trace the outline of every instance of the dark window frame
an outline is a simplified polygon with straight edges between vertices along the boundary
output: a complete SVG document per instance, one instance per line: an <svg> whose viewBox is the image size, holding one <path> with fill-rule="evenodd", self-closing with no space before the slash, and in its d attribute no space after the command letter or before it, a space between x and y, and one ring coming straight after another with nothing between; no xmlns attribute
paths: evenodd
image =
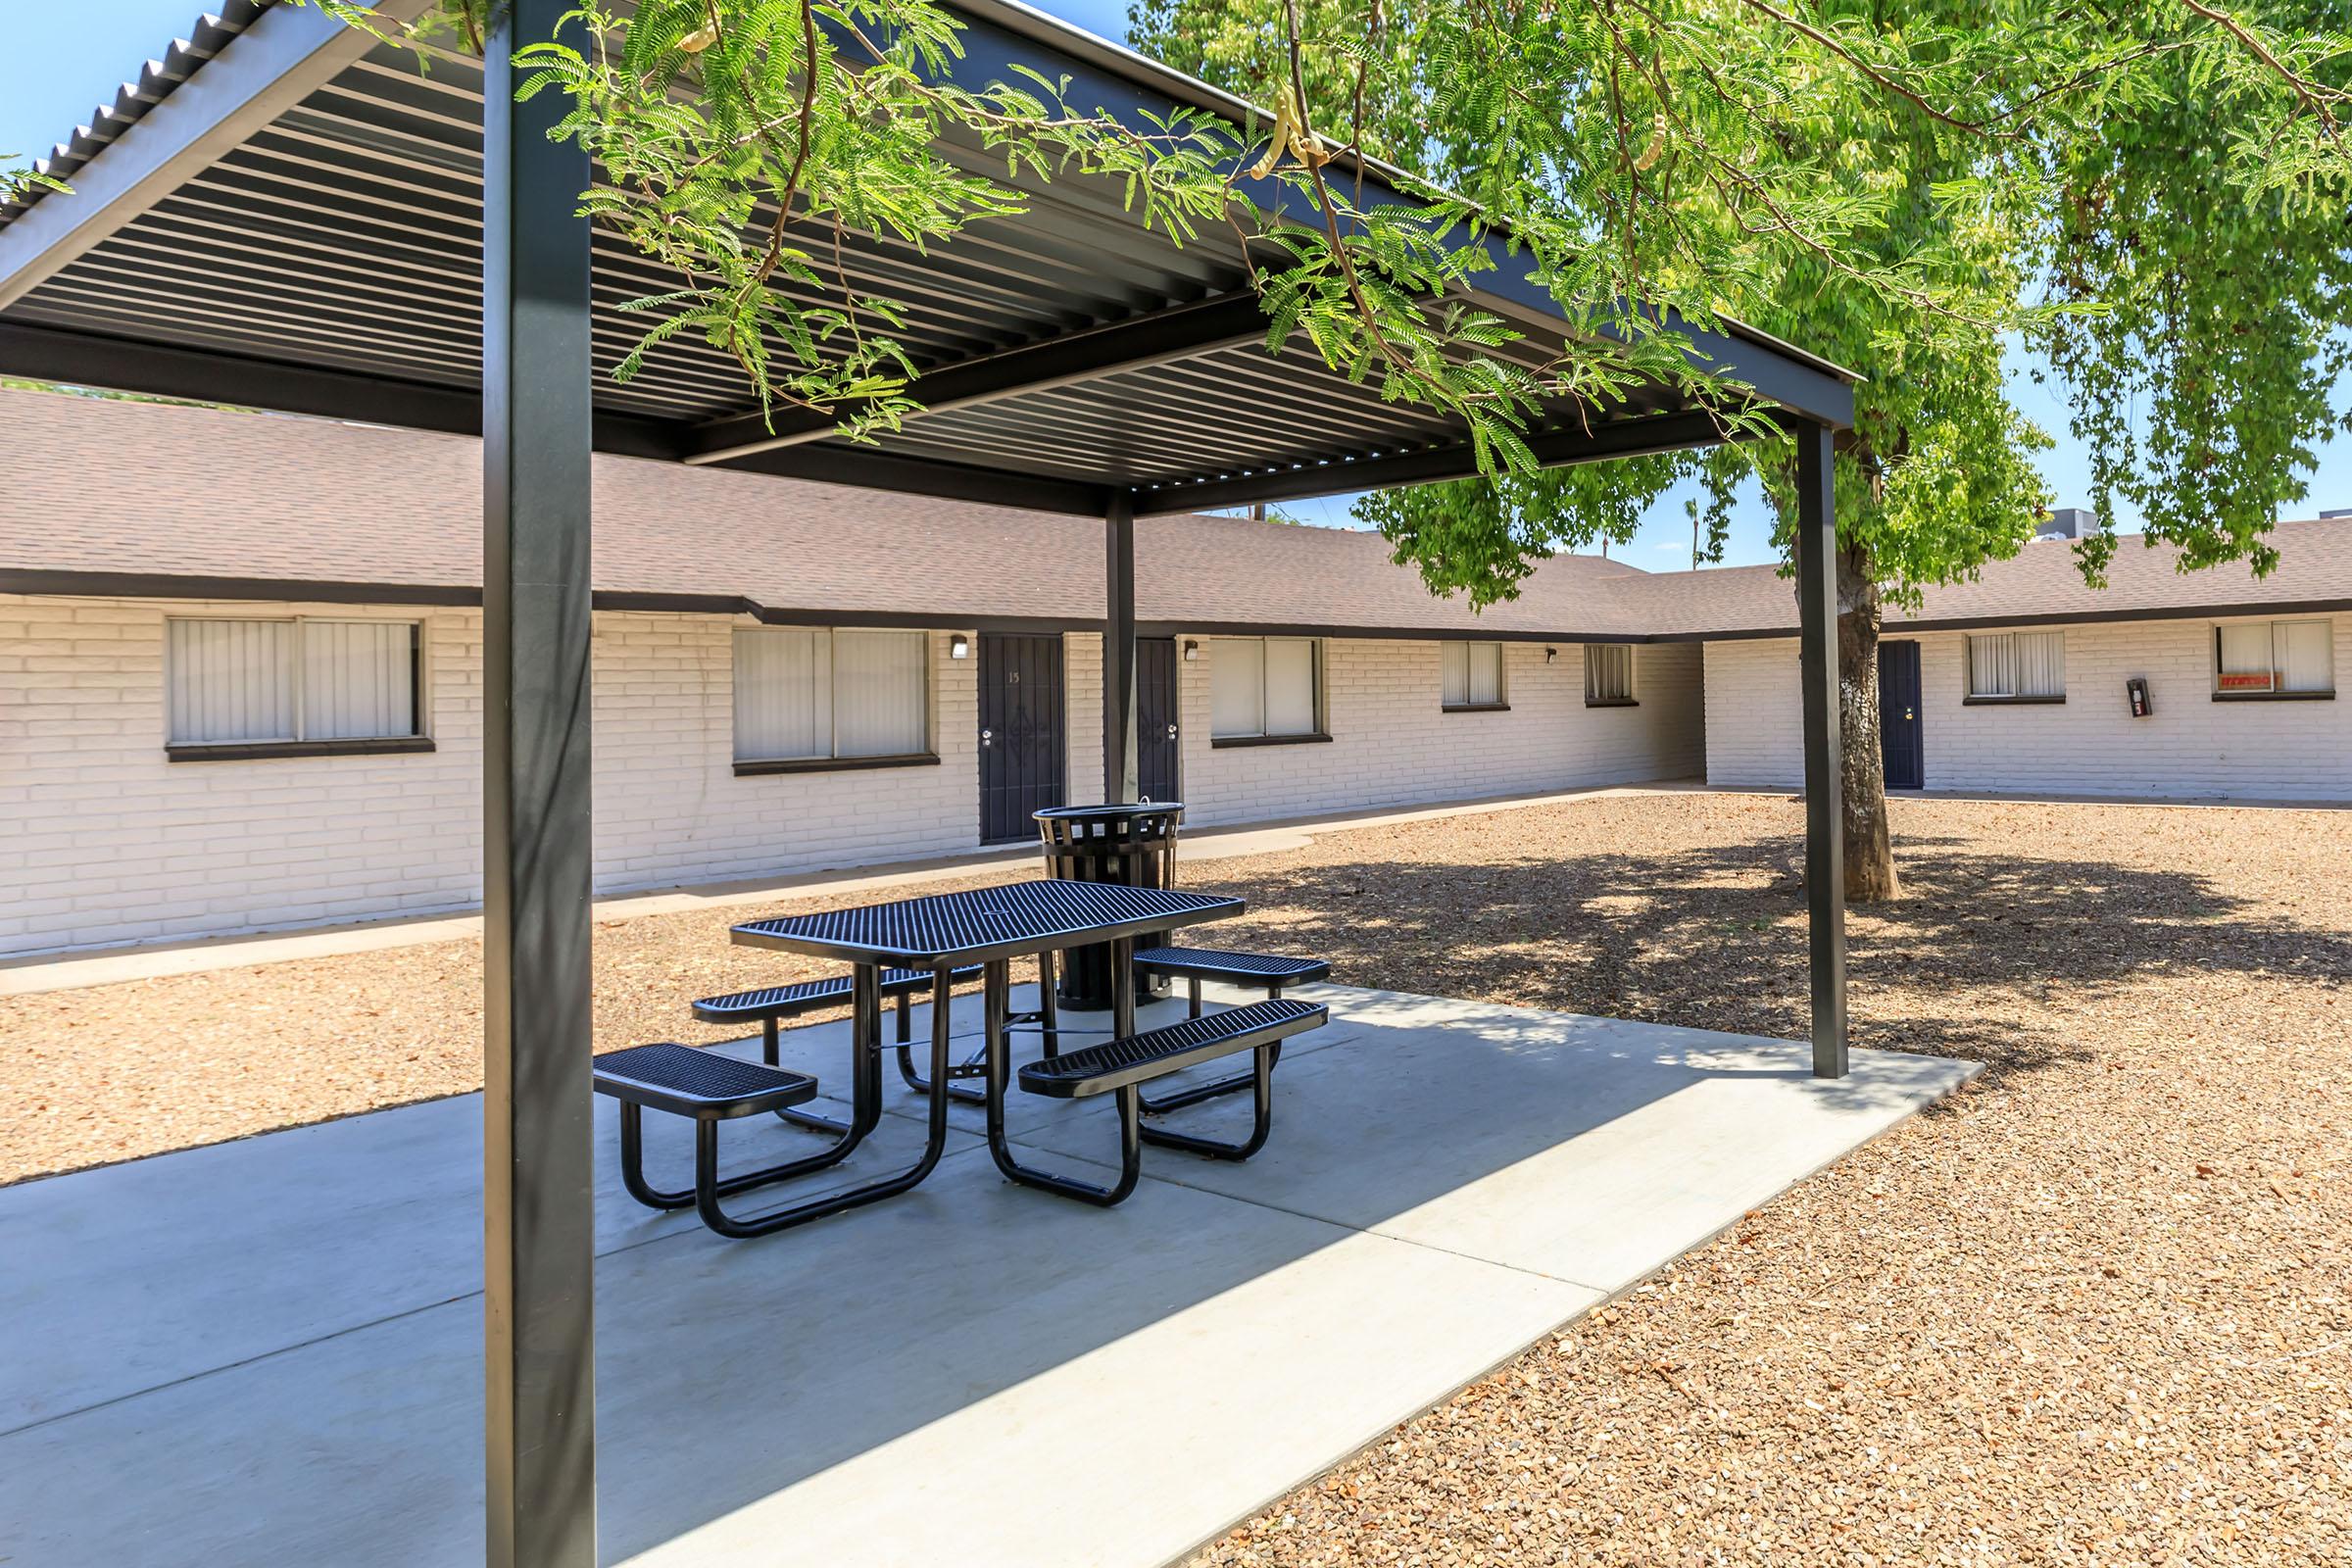
<svg viewBox="0 0 2352 1568"><path fill-rule="evenodd" d="M418 617L356 614L294 614L165 613L163 665L165 749L168 761L236 760L435 752L425 666L425 619ZM304 723L306 707L301 682L307 627L314 623L362 623L405 626L409 633L408 670L412 730L405 734L328 738L293 737L222 742L174 740L171 732L172 686L171 624L177 622L283 623L294 628L291 650L294 687L293 718L298 732Z"/></svg>

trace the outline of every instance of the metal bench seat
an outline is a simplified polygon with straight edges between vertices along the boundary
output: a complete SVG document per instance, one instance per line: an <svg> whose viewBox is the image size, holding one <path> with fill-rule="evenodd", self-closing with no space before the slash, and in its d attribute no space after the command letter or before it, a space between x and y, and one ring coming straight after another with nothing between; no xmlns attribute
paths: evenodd
<svg viewBox="0 0 2352 1568"><path fill-rule="evenodd" d="M1266 990L1269 999L1281 999L1287 986L1326 980L1330 974L1329 960L1297 956L1172 946L1139 950L1133 959L1137 972L1187 980L1189 993L1189 1016L1198 1019L1203 1015L1202 981L1208 979ZM1252 1074L1241 1073L1195 1085L1157 1099L1146 1099L1143 1108L1147 1114L1160 1114L1250 1087ZM1277 1046L1272 1060L1278 1064L1281 1053Z"/></svg>
<svg viewBox="0 0 2352 1568"><path fill-rule="evenodd" d="M756 1221L737 1221L719 1207L721 1198L836 1164L847 1147L724 1178L718 1174L718 1123L771 1111L780 1113L816 1097L819 1083L812 1077L672 1043L633 1047L595 1058L591 1069L595 1092L619 1100L621 1171L625 1188L636 1200L656 1209L696 1208L706 1225L724 1236L752 1236L779 1228L771 1216ZM670 1191L653 1187L643 1172L643 1112L650 1108L692 1118L696 1128L694 1184L690 1190Z"/></svg>
<svg viewBox="0 0 2352 1568"><path fill-rule="evenodd" d="M694 1015L702 1021L717 1023L762 1018L791 1017L829 1006L849 1004L852 997L852 978L846 975L696 1000L692 1004ZM906 968L883 969L879 987L884 998L903 997L928 988L933 978L929 970ZM952 979L958 984L980 978L981 966L974 964L955 969Z"/></svg>
<svg viewBox="0 0 2352 1568"><path fill-rule="evenodd" d="M670 1042L629 1048L594 1058L593 1077L595 1091L621 1100L627 1106L647 1106L702 1120L733 1119L803 1103L818 1095L817 1080L808 1075L744 1061Z"/></svg>
<svg viewBox="0 0 2352 1568"><path fill-rule="evenodd" d="M1137 951L1132 960L1139 971L1191 980L1215 979L1243 985L1266 985L1279 994L1281 987L1326 980L1331 972L1328 960L1296 956L1180 947L1163 947Z"/></svg>
<svg viewBox="0 0 2352 1568"><path fill-rule="evenodd" d="M694 1017L700 1021L717 1024L757 1021L761 1029L762 1061L773 1066L779 1061L779 1020L852 1003L853 979L846 975L700 999L690 1004ZM910 1040L910 998L929 989L933 977L927 969L894 968L881 971L879 990L884 999L897 998L897 1041L904 1045ZM959 984L980 979L982 967L974 963L954 970L952 982Z"/></svg>
<svg viewBox="0 0 2352 1568"><path fill-rule="evenodd" d="M1115 1099L1121 1133L1120 1179L1108 1188L1018 1164L1004 1132L1003 1110L1006 1058L1001 1050L990 1054L989 1140L998 1166L1008 1178L1106 1207L1128 1198L1140 1178L1141 1145L1148 1143L1228 1160L1246 1160L1262 1149L1270 1130L1272 1066L1281 1040L1325 1023L1325 1005L1274 998L1024 1064L1017 1075L1023 1091L1053 1098L1081 1099L1109 1094ZM1251 1135L1236 1144L1143 1125L1142 1084L1241 1051L1254 1052L1254 1066L1248 1078L1255 1093Z"/></svg>
<svg viewBox="0 0 2352 1568"><path fill-rule="evenodd" d="M1027 1063L1018 1072L1020 1087L1026 1092L1057 1098L1085 1098L1133 1086L1321 1025L1328 1011L1323 1005L1285 999L1254 1004Z"/></svg>

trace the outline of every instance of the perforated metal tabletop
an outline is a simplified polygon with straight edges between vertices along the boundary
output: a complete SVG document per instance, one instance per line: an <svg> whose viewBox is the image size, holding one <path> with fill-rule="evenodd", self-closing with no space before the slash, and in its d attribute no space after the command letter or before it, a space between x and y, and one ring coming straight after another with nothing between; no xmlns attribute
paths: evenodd
<svg viewBox="0 0 2352 1568"><path fill-rule="evenodd" d="M1011 957L1079 945L1151 934L1240 914L1246 904L1236 897L1043 879L973 891L930 896L872 906L748 922L731 928L734 942L856 963L929 967L944 963Z"/></svg>

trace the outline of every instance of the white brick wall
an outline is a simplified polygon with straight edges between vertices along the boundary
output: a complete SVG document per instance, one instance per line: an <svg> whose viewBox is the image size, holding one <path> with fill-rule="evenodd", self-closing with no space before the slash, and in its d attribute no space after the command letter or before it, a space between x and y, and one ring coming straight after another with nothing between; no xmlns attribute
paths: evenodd
<svg viewBox="0 0 2352 1568"><path fill-rule="evenodd" d="M1803 783L1800 733L1801 715L1796 642L1793 638L1710 642L1703 645L1703 692L1706 780L1717 787L1801 789Z"/></svg>
<svg viewBox="0 0 2352 1568"><path fill-rule="evenodd" d="M952 660L946 631L931 634L933 766L740 776L733 772L732 633L738 622L714 615L602 612L595 618L596 883L608 891L743 878L923 857L968 847L977 842L977 659Z"/></svg>
<svg viewBox="0 0 2352 1568"><path fill-rule="evenodd" d="M2068 701L2062 705L1966 706L1965 634L1920 633L1926 785L1930 790L2277 800L2352 800L2352 710L2342 701L2218 703L2211 700L2213 621L2184 619L2064 626ZM1801 788L1796 642L1777 639L1709 643L1705 652L1706 772L1711 785L1764 788ZM2135 675L2149 680L2152 713L2142 720L2129 716L2124 682ZM2332 616L2338 687L2345 683L2352 615Z"/></svg>
<svg viewBox="0 0 2352 1568"><path fill-rule="evenodd" d="M171 764L164 754L163 603L0 597L0 809L22 854L0 859L0 952L166 939L233 930L451 908L479 898L479 614L423 613L434 754ZM171 605L171 612L369 614L377 610L331 605L187 604Z"/></svg>
<svg viewBox="0 0 2352 1568"><path fill-rule="evenodd" d="M468 609L0 597L0 829L14 853L0 861L0 955L463 909L479 899L480 615ZM595 879L600 893L763 876L952 853L978 842L977 659L950 660L946 630L932 634L934 766L736 777L732 768L732 628L726 616L600 612L595 651ZM1586 710L1581 648L1564 643L1549 666L1539 645L1507 647L1508 713L1440 713L1436 643L1330 642L1325 659L1330 744L1220 750L1209 745L1209 639L1200 661L1179 666L1188 819L1205 825L1699 773L1698 652L1686 644L1638 650L1639 708ZM164 753L163 643L167 614L389 615L424 622L429 754L170 763ZM1066 638L1068 773L1075 802L1101 799L1101 639L1095 635Z"/></svg>
<svg viewBox="0 0 2352 1568"><path fill-rule="evenodd" d="M1330 641L1325 644L1326 744L1220 748L1211 745L1210 686L1215 641L1201 635L1200 658L1178 665L1187 823L1205 826L1352 809L1699 775L1704 765L1697 695L1700 656L1691 645L1647 645L1636 650L1638 707L1586 708L1582 645L1559 643L1557 661L1547 664L1541 644L1504 644L1507 712L1441 711L1440 646L1434 642Z"/></svg>
<svg viewBox="0 0 2352 1568"><path fill-rule="evenodd" d="M1071 805L1097 805L1103 800L1102 710L1102 637L1095 633L1064 633L1066 770L1067 803Z"/></svg>
<svg viewBox="0 0 2352 1568"><path fill-rule="evenodd" d="M0 860L0 954L112 944L461 908L479 899L480 616L472 610L0 597L0 825L11 853ZM1508 712L1441 713L1437 643L1336 641L1325 644L1327 744L1217 749L1208 735L1214 639L1200 635L1200 658L1178 665L1188 820L1202 826L1698 774L1722 786L1800 786L1794 640L1711 642L1690 643L1638 648L1638 708L1586 709L1579 646L1505 645ZM731 618L712 615L599 613L596 655L596 878L600 892L763 876L956 852L977 842L977 659L950 660L946 630L932 634L934 766L738 777L732 771ZM2069 702L2059 707L1964 707L1964 637L1922 635L1928 787L1932 789L2268 799L2352 799L2352 703L2212 703L2209 621L2176 620L2066 627ZM173 764L163 753L163 629L167 613L401 615L424 622L431 754ZM1100 799L1100 637L1066 638L1068 773L1075 802ZM2152 682L2154 716L2129 718L2122 684L2132 674ZM2352 642L2352 616L2334 616L2339 683Z"/></svg>
<svg viewBox="0 0 2352 1568"><path fill-rule="evenodd" d="M0 861L0 953L113 944L465 908L480 899L480 615L473 611L321 605L0 598L0 816L20 853ZM947 658L947 633L933 633L935 766L736 777L732 769L732 626L725 616L599 612L595 653L595 880L600 893L766 875L941 854L977 842L976 661ZM165 615L215 612L236 614L384 614L423 620L431 754L170 763L164 755L163 642Z"/></svg>

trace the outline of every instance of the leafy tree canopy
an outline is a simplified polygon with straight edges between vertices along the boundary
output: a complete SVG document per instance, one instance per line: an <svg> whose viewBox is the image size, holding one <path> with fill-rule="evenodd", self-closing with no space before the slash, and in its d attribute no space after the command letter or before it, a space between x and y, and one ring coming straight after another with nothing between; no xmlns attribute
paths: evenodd
<svg viewBox="0 0 2352 1568"><path fill-rule="evenodd" d="M2051 4L2046 0L1599 0L1573 7L1487 0L1137 0L1131 16L1138 46L1250 97L1269 98L1299 78L1323 122L1515 222L1587 301L1608 291L1736 315L1869 375L1840 464L1839 528L1851 564L1903 598L2019 549L2047 499L2031 460L2048 441L2005 397L2000 353L2009 333L2046 356L2067 392L2076 437L2091 451L2097 534L2080 548L2094 580L2110 556L2119 503L2141 513L2149 539L2180 544L2185 565L2276 560L2264 534L2280 508L2303 498L2317 437L2344 417L2329 398L2346 357L2346 44L2324 4ZM1434 584L1486 600L1506 593L1542 555L1630 533L1643 507L1680 476L1701 475L1717 552L1734 484L1750 464L1785 491L1769 446L1550 471L1373 496L1359 508Z"/></svg>

